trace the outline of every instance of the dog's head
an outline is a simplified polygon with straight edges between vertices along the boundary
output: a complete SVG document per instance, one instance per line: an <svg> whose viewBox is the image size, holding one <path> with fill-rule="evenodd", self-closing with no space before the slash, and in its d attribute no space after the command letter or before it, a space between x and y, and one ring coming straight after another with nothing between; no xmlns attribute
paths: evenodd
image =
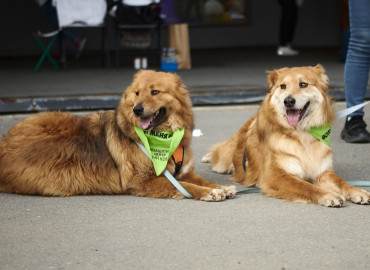
<svg viewBox="0 0 370 270"><path fill-rule="evenodd" d="M268 72L268 96L280 123L287 128L294 128L307 130L314 126L320 126L333 121L334 113L330 96L327 93L329 84L329 80L322 66L318 65L314 67L306 67L284 68Z"/></svg>
<svg viewBox="0 0 370 270"><path fill-rule="evenodd" d="M145 130L175 131L177 129L184 127L189 130L193 130L193 114L191 101L186 87L179 76L169 73L161 72L157 72L149 70L138 71L134 77L132 84L126 90L120 103L119 108L126 121L130 123L132 130L132 126L137 126Z"/></svg>

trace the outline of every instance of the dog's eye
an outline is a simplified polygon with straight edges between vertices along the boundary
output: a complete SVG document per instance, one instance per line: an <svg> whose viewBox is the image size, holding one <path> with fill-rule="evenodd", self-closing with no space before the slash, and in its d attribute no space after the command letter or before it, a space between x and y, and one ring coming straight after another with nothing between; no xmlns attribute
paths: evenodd
<svg viewBox="0 0 370 270"><path fill-rule="evenodd" d="M299 83L300 88L306 88L308 85L308 83L302 82Z"/></svg>
<svg viewBox="0 0 370 270"><path fill-rule="evenodd" d="M134 93L137 95L135 96L139 96L139 92Z"/></svg>
<svg viewBox="0 0 370 270"><path fill-rule="evenodd" d="M286 84L282 84L280 85L281 89L286 89Z"/></svg>
<svg viewBox="0 0 370 270"><path fill-rule="evenodd" d="M159 94L160 91L156 90L151 90L151 95L155 95Z"/></svg>

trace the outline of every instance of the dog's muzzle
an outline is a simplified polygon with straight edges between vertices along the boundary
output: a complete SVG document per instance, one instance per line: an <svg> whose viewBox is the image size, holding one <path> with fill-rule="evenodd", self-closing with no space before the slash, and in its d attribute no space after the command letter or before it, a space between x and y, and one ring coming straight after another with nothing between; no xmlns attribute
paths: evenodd
<svg viewBox="0 0 370 270"><path fill-rule="evenodd" d="M298 124L303 118L304 117L308 107L309 107L310 103L309 101L305 104L303 108L300 109L294 108L296 103L296 101L292 96L288 96L288 97L284 99L284 104L286 108L287 120L290 126L294 127L298 125Z"/></svg>
<svg viewBox="0 0 370 270"><path fill-rule="evenodd" d="M144 106L143 108L142 103L141 103L137 105L133 108L133 110L134 114L138 117L142 115L144 111Z"/></svg>

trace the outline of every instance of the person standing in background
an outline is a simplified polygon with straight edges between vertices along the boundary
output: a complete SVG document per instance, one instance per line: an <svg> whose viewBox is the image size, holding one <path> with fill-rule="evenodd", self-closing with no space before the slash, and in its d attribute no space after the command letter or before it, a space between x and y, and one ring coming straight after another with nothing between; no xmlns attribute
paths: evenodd
<svg viewBox="0 0 370 270"><path fill-rule="evenodd" d="M351 107L360 104L364 102L368 84L370 61L370 0L349 0L350 35L349 45L347 55L344 71L346 106ZM364 113L363 107L347 117L345 125L341 133L342 139L349 143L370 143L370 134L366 129L367 125L363 119Z"/></svg>
<svg viewBox="0 0 370 270"><path fill-rule="evenodd" d="M300 53L296 50L292 49L291 44L293 40L297 21L298 15L298 8L296 0L278 0L282 10L280 23L279 30L279 45L277 49L277 54L280 56L294 56Z"/></svg>
<svg viewBox="0 0 370 270"><path fill-rule="evenodd" d="M62 44L61 46L62 42L61 38L66 38L71 42L72 42L76 50L76 54L75 57L78 58L80 54L83 50L85 46L86 40L86 38L79 38L73 31L69 29L65 29L62 33L62 37L58 37L57 50L57 52L53 55L55 59L56 59L60 60L61 56ZM52 0L36 0L36 2L40 7L44 5L46 12L46 18L53 28L53 30L57 30L59 29L59 25L56 7L55 7Z"/></svg>

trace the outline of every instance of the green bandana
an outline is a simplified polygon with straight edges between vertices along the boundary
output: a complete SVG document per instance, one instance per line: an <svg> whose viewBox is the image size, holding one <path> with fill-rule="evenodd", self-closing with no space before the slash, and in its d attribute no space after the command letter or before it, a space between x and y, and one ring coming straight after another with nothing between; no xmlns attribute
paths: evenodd
<svg viewBox="0 0 370 270"><path fill-rule="evenodd" d="M331 127L331 123L329 123L327 124L322 126L316 127L312 127L309 132L312 135L318 139L323 142L330 147L330 141Z"/></svg>
<svg viewBox="0 0 370 270"><path fill-rule="evenodd" d="M138 127L134 127L137 134L141 140L151 159L157 176L161 174L165 169L168 161L180 143L184 135L185 128L179 129L174 132L158 131L151 130L145 131Z"/></svg>

